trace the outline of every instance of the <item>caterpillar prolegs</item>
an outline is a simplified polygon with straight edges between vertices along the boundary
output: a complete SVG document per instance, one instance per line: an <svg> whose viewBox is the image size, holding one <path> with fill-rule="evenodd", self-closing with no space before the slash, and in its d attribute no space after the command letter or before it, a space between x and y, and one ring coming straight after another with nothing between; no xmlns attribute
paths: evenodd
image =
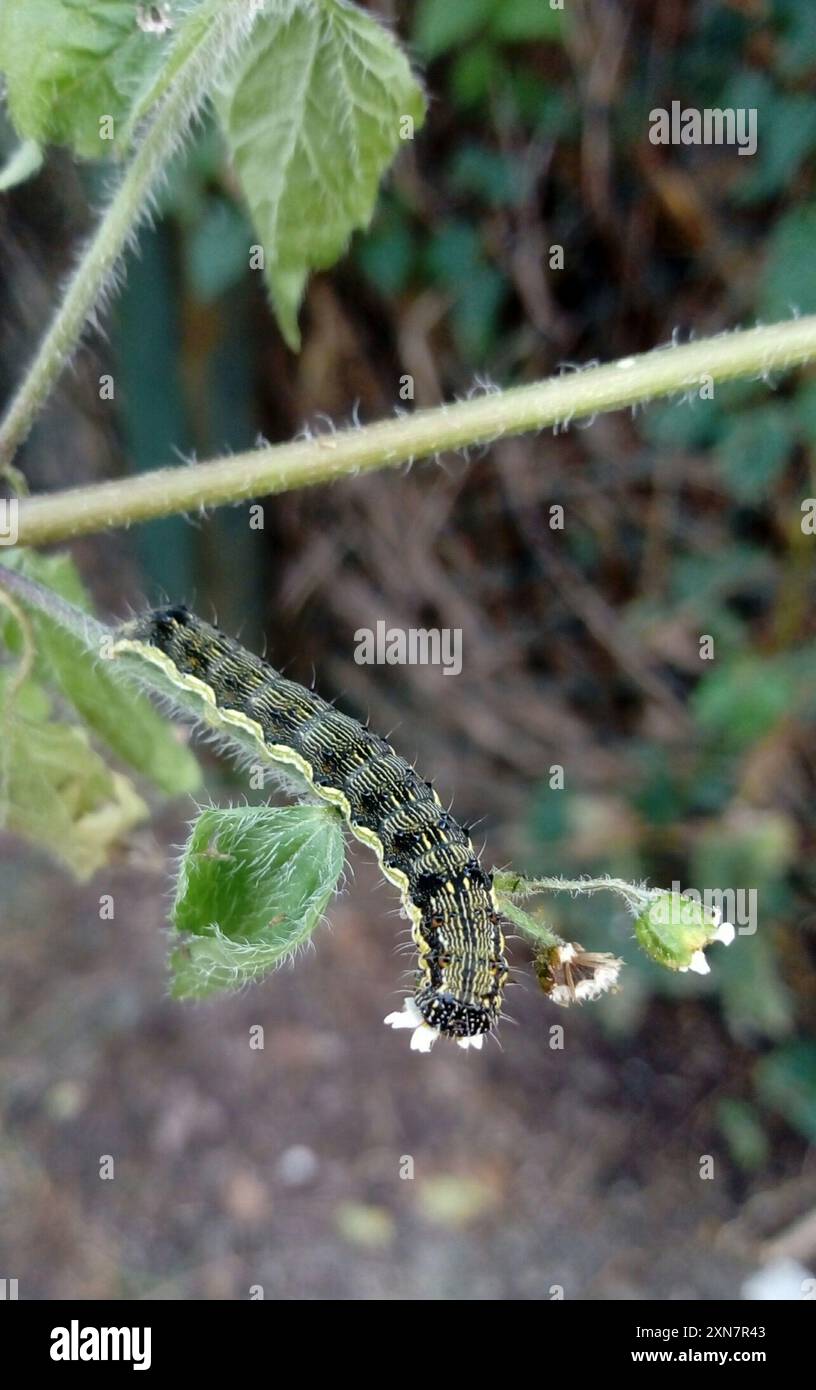
<svg viewBox="0 0 816 1390"><path fill-rule="evenodd" d="M312 691L279 675L270 665L179 605L149 612L118 629L110 655L136 650L162 668L174 684L197 694L261 744L268 758L297 769L317 796L337 807L354 837L374 850L386 878L399 889L418 954L416 989L401 1011L386 1018L393 1027L412 1027L411 1048L427 1052L438 1035L454 1038L462 1047L478 1046L498 1021L508 969L503 935L491 878L480 865L468 834L443 807L436 792L387 742L337 710Z"/></svg>

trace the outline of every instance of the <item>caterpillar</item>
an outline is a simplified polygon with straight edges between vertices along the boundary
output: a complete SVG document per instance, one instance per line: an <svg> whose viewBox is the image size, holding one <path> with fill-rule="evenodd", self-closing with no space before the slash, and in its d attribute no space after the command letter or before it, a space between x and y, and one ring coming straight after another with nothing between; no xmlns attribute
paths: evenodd
<svg viewBox="0 0 816 1390"><path fill-rule="evenodd" d="M250 735L273 761L297 770L317 797L337 807L353 837L374 851L385 877L399 889L418 957L414 992L400 1012L389 1014L384 1022L395 1028L412 1028L411 1049L428 1052L438 1036L450 1037L462 1047L478 1047L498 1022L508 970L501 921L490 875L481 866L467 831L445 810L436 791L388 743L308 689L282 676L269 664L182 606L169 606L138 617L117 628L109 655L136 652L162 669L171 682L216 707L223 720Z"/></svg>

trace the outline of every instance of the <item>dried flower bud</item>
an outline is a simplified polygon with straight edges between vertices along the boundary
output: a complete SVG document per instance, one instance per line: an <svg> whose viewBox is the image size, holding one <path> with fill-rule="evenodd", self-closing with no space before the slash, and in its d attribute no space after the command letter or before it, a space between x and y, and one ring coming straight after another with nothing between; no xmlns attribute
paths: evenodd
<svg viewBox="0 0 816 1390"><path fill-rule="evenodd" d="M535 972L542 990L552 1002L564 1006L595 999L615 986L622 964L621 960L608 953L587 952L578 942L557 945L539 950L534 961Z"/></svg>

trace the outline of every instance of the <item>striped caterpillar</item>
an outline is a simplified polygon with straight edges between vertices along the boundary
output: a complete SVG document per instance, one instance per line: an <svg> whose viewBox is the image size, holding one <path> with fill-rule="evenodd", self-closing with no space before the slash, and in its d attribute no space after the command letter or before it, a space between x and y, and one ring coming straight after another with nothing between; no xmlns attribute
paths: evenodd
<svg viewBox="0 0 816 1390"><path fill-rule="evenodd" d="M317 796L338 808L354 838L373 849L386 878L399 889L418 954L416 988L399 1013L390 1014L384 1022L396 1028L412 1027L411 1048L428 1052L439 1034L454 1039L461 1047L481 1047L484 1036L498 1023L507 973L504 940L491 877L481 867L468 834L443 807L435 790L384 740L341 713L312 691L284 678L268 664L179 605L149 612L116 630L110 656L135 651L162 669L171 682L216 707L222 719L250 736L272 760L297 770Z"/></svg>

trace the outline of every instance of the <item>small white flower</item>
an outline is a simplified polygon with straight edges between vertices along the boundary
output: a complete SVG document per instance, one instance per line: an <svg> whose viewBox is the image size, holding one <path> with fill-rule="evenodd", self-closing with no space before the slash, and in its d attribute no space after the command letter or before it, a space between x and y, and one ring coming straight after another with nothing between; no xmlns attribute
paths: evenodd
<svg viewBox="0 0 816 1390"><path fill-rule="evenodd" d="M456 1039L457 1045L464 1049L473 1048L480 1050L483 1045L483 1033L478 1035L468 1036Z"/></svg>
<svg viewBox="0 0 816 1390"><path fill-rule="evenodd" d="M439 1034L439 1030L433 1028L424 1022L416 1028L412 1035L410 1045L411 1050L426 1053L430 1052Z"/></svg>
<svg viewBox="0 0 816 1390"><path fill-rule="evenodd" d="M711 938L712 941L717 941L727 945L732 943L735 937L735 930L732 923L722 921L722 910L716 905L712 905L709 911L714 925L716 929Z"/></svg>
<svg viewBox="0 0 816 1390"><path fill-rule="evenodd" d="M635 935L640 945L651 958L669 969L706 975L711 971L703 952L714 942L728 945L735 939L735 929L730 922L724 921L721 907L702 903L699 896L654 890L650 906L635 918Z"/></svg>
<svg viewBox="0 0 816 1390"><path fill-rule="evenodd" d="M426 1023L414 999L409 996L404 1002L402 1010L388 1015L384 1020L385 1024L395 1029L412 1028L413 1032L410 1044L411 1050L429 1053L439 1034L439 1030L432 1027Z"/></svg>
<svg viewBox="0 0 816 1390"><path fill-rule="evenodd" d="M404 1002L402 1010L398 1012L392 1012L384 1019L384 1023L395 1029L408 1028L415 1028L423 1023L423 1018L413 997L407 997Z"/></svg>
<svg viewBox="0 0 816 1390"><path fill-rule="evenodd" d="M681 973L688 971L702 975L710 974L710 968L708 962L702 949L698 949L692 954L687 967L681 967Z"/></svg>

